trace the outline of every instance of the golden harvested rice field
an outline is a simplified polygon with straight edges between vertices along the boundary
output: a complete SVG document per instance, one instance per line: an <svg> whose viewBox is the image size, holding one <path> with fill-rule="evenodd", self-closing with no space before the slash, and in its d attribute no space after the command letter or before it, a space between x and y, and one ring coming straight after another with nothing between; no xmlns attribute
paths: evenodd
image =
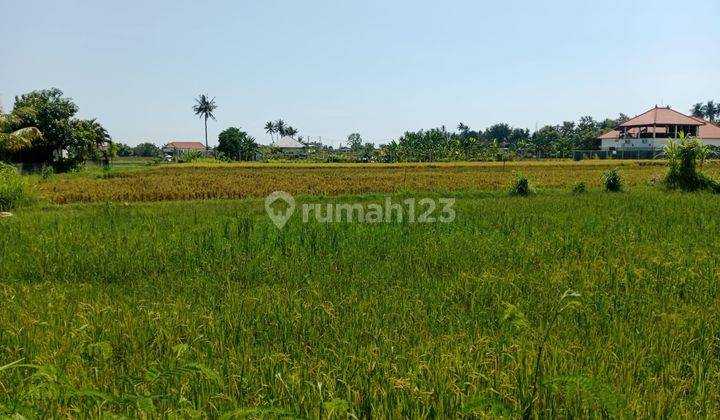
<svg viewBox="0 0 720 420"><path fill-rule="evenodd" d="M377 192L420 191L493 191L506 188L516 172L526 174L536 188L567 188L582 180L591 188L600 186L602 173L615 166L620 168L628 186L642 185L660 179L666 170L662 161L541 161L537 162L492 162L412 164L280 164L258 163L232 164L175 164L136 169L112 170L106 173L96 172L53 176L37 183L40 193L51 201L59 204L79 202L192 200L201 199L233 199L264 196L276 190L283 190L293 194L330 195ZM712 176L720 174L720 162L709 162L704 169Z"/></svg>

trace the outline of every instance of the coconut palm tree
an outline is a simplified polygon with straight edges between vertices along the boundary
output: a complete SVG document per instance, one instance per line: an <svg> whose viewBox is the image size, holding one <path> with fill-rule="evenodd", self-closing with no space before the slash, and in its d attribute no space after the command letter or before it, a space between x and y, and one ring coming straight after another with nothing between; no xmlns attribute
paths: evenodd
<svg viewBox="0 0 720 420"><path fill-rule="evenodd" d="M276 131L274 123L272 121L268 121L265 125L265 131L271 136L271 140L275 140L273 138L273 135L275 132Z"/></svg>
<svg viewBox="0 0 720 420"><path fill-rule="evenodd" d="M196 105L193 106L193 110L196 115L204 119L205 133L205 139L206 149L209 149L208 143L207 126L207 120L210 118L215 120L213 113L214 110L217 109L214 99L210 99L207 94L201 94L196 100Z"/></svg>
<svg viewBox="0 0 720 420"><path fill-rule="evenodd" d="M278 119L275 123L275 130L279 135L280 136L285 136L286 134L286 125L284 121L282 119Z"/></svg>
<svg viewBox="0 0 720 420"><path fill-rule="evenodd" d="M291 126L288 126L285 130L285 134L290 137L293 138L294 138L294 136L298 134L298 130Z"/></svg>
<svg viewBox="0 0 720 420"><path fill-rule="evenodd" d="M35 127L26 127L21 129L15 130L11 128L16 122L13 116L0 114L0 156L15 153L31 146L33 142L41 138L43 134Z"/></svg>
<svg viewBox="0 0 720 420"><path fill-rule="evenodd" d="M699 118L704 118L705 114L705 110L703 104L701 103L695 103L691 109L692 116Z"/></svg>
<svg viewBox="0 0 720 420"><path fill-rule="evenodd" d="M710 100L703 106L705 114L705 116L710 122L714 122L720 111L714 101Z"/></svg>

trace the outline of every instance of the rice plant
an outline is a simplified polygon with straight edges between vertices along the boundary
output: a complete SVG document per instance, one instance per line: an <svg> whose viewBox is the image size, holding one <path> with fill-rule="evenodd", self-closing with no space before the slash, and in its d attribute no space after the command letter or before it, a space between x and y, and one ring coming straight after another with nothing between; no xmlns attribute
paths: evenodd
<svg viewBox="0 0 720 420"><path fill-rule="evenodd" d="M587 192L587 186L585 182L581 181L579 181L573 186L572 191L575 194L581 194Z"/></svg>
<svg viewBox="0 0 720 420"><path fill-rule="evenodd" d="M267 219L262 199L20 207L14 217L0 220L0 416L33 418L110 417L148 417L455 418L464 416L562 418L713 418L720 415L720 389L715 385L720 359L713 356L720 327L720 283L717 275L720 229L720 202L701 194L674 194L639 186L623 194L546 192L531 199L457 192L457 220L448 224L403 224L303 223L296 214L281 231ZM562 309L577 296L560 298L568 288L582 295L582 305ZM342 196L342 200L381 201L385 194ZM338 197L304 196L297 201L332 202ZM502 317L510 304L523 316ZM96 182L120 182L116 179L92 179ZM51 182L74 178L56 175Z"/></svg>

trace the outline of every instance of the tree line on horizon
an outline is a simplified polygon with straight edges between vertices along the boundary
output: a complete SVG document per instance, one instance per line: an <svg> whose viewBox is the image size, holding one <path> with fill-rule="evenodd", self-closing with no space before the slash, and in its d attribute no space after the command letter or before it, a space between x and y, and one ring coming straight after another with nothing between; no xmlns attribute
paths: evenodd
<svg viewBox="0 0 720 420"><path fill-rule="evenodd" d="M599 148L598 136L629 119L627 115L621 113L617 118L600 120L585 116L576 121L566 121L557 125L547 125L532 133L528 129L513 127L506 123L493 124L485 129L474 129L462 122L457 125L456 130L449 130L445 127L408 131L395 140L379 145L363 141L359 133L351 133L347 138L348 152L320 146L318 153L307 153L305 159L348 160L346 155L357 161L413 162L476 160L502 160L535 156L552 157L568 156L573 150L595 150ZM17 96L12 111L8 114L0 113L0 160L52 164L56 169L65 170L78 166L87 160L107 160L112 156L162 157L162 149L151 142L145 142L133 147L122 143L115 143L105 128L94 119L86 120L75 118L79 107L59 89L51 88ZM280 154L270 146L260 146L251 135L237 127L230 127L219 134L216 150L223 160L253 160L257 158L280 158ZM204 121L205 143L208 150L207 121L215 119L214 112L218 105L207 95L199 95L192 111ZM266 122L264 129L274 141L285 135L303 142L298 130L281 119ZM693 116L715 122L720 116L720 106L711 100L704 103L696 103L690 110Z"/></svg>

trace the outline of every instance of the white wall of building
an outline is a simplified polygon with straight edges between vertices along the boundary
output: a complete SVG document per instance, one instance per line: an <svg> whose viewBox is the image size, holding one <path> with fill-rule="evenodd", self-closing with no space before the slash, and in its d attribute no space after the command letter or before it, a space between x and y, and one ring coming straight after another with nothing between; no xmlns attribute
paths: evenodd
<svg viewBox="0 0 720 420"><path fill-rule="evenodd" d="M638 139L634 138L630 138L624 139L621 138L617 139L601 139L601 150L618 149L616 150L625 149L650 149L654 148L656 149L663 148L667 143L668 138L658 138L654 139L650 138L642 138ZM702 139L703 144L720 147L720 139Z"/></svg>

